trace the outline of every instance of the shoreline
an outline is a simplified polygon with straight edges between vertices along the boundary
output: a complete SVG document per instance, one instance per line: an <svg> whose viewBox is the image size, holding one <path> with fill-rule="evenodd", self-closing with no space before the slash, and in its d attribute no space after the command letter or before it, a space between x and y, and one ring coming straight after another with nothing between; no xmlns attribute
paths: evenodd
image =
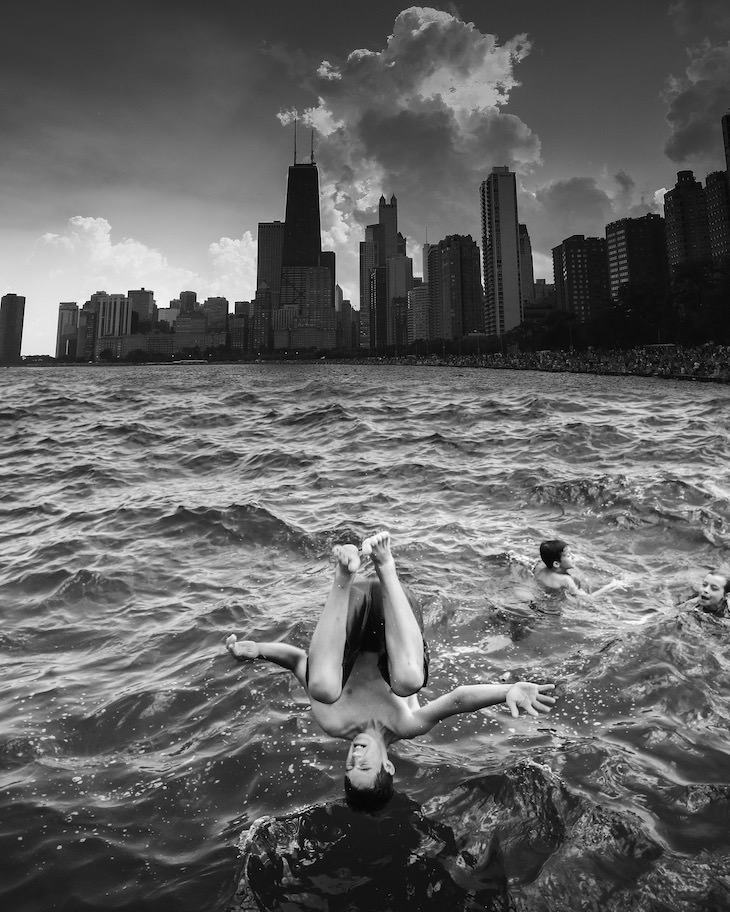
<svg viewBox="0 0 730 912"><path fill-rule="evenodd" d="M684 348L677 346L648 346L625 350L611 349L580 352L552 351L469 354L390 355L361 357L329 356L325 353L315 354L308 358L262 357L251 359L217 358L182 358L177 360L70 362L59 362L49 356L31 356L18 365L3 365L7 367L49 367L186 366L207 366L213 364L307 364L311 365L340 364L374 367L385 366L453 367L460 368L507 370L530 370L548 373L568 373L601 376L635 376L662 379L730 384L730 346L705 343L704 345Z"/></svg>

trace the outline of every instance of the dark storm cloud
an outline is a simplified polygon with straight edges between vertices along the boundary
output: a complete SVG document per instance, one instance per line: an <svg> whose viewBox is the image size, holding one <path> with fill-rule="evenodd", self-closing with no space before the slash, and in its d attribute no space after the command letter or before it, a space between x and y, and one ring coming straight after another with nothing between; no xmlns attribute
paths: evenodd
<svg viewBox="0 0 730 912"><path fill-rule="evenodd" d="M667 106L666 118L671 132L664 149L666 155L677 164L692 164L707 170L721 166L722 139L719 121L730 105L730 4L725 0L675 0L668 8L677 32L686 43L689 61L684 74L669 76L663 96Z"/></svg>
<svg viewBox="0 0 730 912"><path fill-rule="evenodd" d="M665 153L673 162L684 163L694 159L712 166L719 167L721 163L722 143L720 121L730 104L730 43L714 46L706 42L690 51L690 62L683 76L671 78L668 82L664 97L668 105L666 118L671 130L671 135L665 146Z"/></svg>
<svg viewBox="0 0 730 912"><path fill-rule="evenodd" d="M587 234L602 234L606 222L610 220L614 212L612 198L599 186L594 178L586 177L577 177L566 180L556 181L537 191L536 196L538 201L556 223L568 226L576 226L576 232Z"/></svg>

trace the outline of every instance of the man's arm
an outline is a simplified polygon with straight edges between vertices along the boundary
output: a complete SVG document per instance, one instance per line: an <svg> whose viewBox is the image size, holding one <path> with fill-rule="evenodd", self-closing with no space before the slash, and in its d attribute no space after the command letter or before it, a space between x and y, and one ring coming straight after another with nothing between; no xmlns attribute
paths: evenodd
<svg viewBox="0 0 730 912"><path fill-rule="evenodd" d="M264 659L280 666L293 673L301 685L306 688L306 670L307 654L304 650L286 643L274 642L257 642L250 640L238 641L235 634L231 634L226 640L226 646L228 650L237 660L242 661L246 659L254 660L258 658Z"/></svg>
<svg viewBox="0 0 730 912"><path fill-rule="evenodd" d="M430 702L413 713L414 729L413 736L426 733L442 720L456 714L471 712L502 703L506 703L513 717L518 717L520 709L533 716L549 712L556 699L548 694L554 689L554 684L536 684L529 682L517 682L512 684L480 684L459 686L449 693Z"/></svg>

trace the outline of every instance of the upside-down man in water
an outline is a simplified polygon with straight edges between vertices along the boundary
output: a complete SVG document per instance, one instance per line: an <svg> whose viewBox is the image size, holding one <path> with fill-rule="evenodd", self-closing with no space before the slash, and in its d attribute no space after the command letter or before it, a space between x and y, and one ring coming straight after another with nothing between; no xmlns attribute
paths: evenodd
<svg viewBox="0 0 730 912"><path fill-rule="evenodd" d="M555 701L549 694L555 685L528 683L463 685L421 707L416 693L427 683L429 658L420 610L398 579L388 532L381 532L363 541L361 552L353 545L336 546L332 552L336 563L333 583L311 640L309 653L287 643L240 641L232 634L226 640L227 649L239 660L263 658L291 671L308 693L313 717L326 734L351 741L346 761L345 788L347 799L352 808L374 810L385 805L392 795L395 768L387 753L390 743L428 733L441 719L505 702L515 718L521 709L532 716L548 712ZM378 579L355 583L355 576L361 564L361 554L371 556Z"/></svg>

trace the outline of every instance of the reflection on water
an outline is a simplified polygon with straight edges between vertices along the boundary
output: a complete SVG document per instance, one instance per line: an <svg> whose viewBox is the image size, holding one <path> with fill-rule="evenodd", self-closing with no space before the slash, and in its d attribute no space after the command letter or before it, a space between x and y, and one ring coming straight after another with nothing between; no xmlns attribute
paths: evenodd
<svg viewBox="0 0 730 912"><path fill-rule="evenodd" d="M229 631L306 646L328 586L331 545L390 528L402 578L422 599L433 661L427 700L467 680L556 680L561 700L548 718L515 720L498 708L448 721L421 740L396 746L399 792L419 805L522 755L543 761L569 786L609 807L637 812L666 851L691 854L728 844L729 622L676 610L707 567L729 562L728 388L642 379L421 368L257 365L253 366L13 369L1 373L0 464L1 551L0 819L2 823L1 904L15 912L55 909L224 910L236 882L238 833L261 814L280 814L340 796L345 745L323 736L310 720L303 691L284 672L262 663L232 664L222 645ZM538 592L529 575L541 539L570 540L593 587L620 575L628 586L583 604Z"/></svg>

